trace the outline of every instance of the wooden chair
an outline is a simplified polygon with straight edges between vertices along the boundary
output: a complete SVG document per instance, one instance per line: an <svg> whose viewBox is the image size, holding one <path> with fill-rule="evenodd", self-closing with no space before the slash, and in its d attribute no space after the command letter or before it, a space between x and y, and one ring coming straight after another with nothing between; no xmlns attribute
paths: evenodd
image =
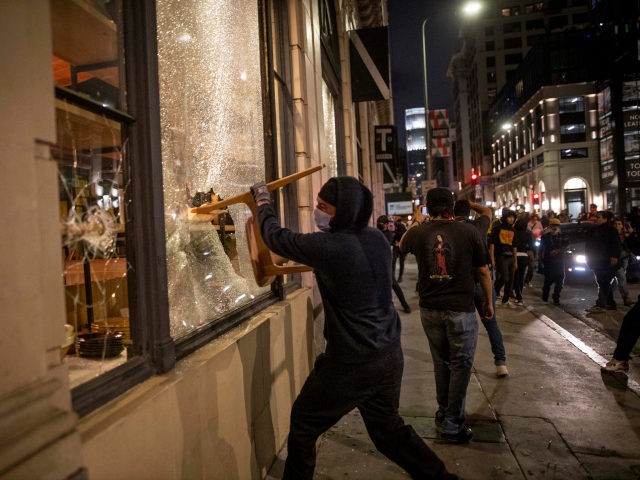
<svg viewBox="0 0 640 480"><path fill-rule="evenodd" d="M257 217L257 206L250 191L224 200L208 203L191 209L191 214L209 214L215 210L220 211L233 204L244 203L248 206L252 213L245 226L249 251L255 279L259 286L265 286L273 282L276 276L311 271L311 267L302 264L291 262L287 259L279 256L269 250L265 244L261 235ZM324 168L324 163L274 181L267 184L269 193L288 184L298 180Z"/></svg>

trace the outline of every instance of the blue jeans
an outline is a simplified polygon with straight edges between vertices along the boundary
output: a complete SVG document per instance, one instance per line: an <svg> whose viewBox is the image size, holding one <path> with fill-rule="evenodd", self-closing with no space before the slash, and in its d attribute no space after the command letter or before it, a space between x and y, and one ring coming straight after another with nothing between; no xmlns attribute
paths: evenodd
<svg viewBox="0 0 640 480"><path fill-rule="evenodd" d="M496 303L497 295L492 286L492 303L494 314L492 318L488 320L482 318L484 295L481 285L476 282L474 296L474 304L476 309L482 320L483 325L487 332L489 339L491 348L494 358L494 365L506 365L506 353L500 328L496 316Z"/></svg>
<svg viewBox="0 0 640 480"><path fill-rule="evenodd" d="M434 366L437 402L439 408L437 416L443 417L442 425L446 434L457 434L464 428L466 391L470 380L478 333L478 323L475 312L458 312L435 310L420 308L422 325L427 336Z"/></svg>

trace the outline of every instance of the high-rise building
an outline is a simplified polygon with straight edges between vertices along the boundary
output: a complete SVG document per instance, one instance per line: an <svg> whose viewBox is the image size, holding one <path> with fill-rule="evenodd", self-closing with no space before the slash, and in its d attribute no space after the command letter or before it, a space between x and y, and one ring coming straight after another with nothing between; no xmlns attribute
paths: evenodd
<svg viewBox="0 0 640 480"><path fill-rule="evenodd" d="M426 130L425 107L405 109L405 120L406 142L407 162L409 179L424 177L425 169L426 147Z"/></svg>
<svg viewBox="0 0 640 480"><path fill-rule="evenodd" d="M464 171L458 170L459 179L468 181L471 167L484 172L490 168L489 154L490 135L484 127L487 114L497 94L506 83L533 45L548 33L585 28L589 22L589 2L585 0L554 0L534 1L495 0L487 1L482 16L466 22L462 27L463 47L452 59L449 70L454 86L454 105L457 122L456 136L458 142L456 164L464 166ZM478 147L482 152L482 158L478 158Z"/></svg>

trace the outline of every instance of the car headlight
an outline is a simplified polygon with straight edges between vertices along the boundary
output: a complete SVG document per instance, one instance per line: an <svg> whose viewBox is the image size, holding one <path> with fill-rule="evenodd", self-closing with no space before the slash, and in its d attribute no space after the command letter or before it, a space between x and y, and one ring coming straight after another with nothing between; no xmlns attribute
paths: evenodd
<svg viewBox="0 0 640 480"><path fill-rule="evenodd" d="M586 257L587 256L579 254L581 255L575 255L575 263L583 264L587 264Z"/></svg>

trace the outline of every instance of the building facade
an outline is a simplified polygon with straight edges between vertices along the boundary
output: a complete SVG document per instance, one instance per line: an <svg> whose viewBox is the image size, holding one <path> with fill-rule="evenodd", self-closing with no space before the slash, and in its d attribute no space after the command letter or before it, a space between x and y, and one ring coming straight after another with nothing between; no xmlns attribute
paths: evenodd
<svg viewBox="0 0 640 480"><path fill-rule="evenodd" d="M290 407L323 344L321 303L311 271L259 279L254 273L251 254L251 208L241 201L202 212L193 209L243 195L255 181L272 180L323 163L327 167L280 190L273 197L283 225L310 232L315 194L330 175L356 175L375 192L375 214L384 212L381 165L372 161L373 125L391 124L390 106L383 93L364 98L355 83L352 47L359 29L386 25L385 2L176 0L140 1L37 0L1 3L2 59L7 68L0 99L5 149L0 194L8 207L0 217L7 250L0 273L3 284L2 386L0 392L0 478L103 479L126 478L263 478L286 439Z"/></svg>

